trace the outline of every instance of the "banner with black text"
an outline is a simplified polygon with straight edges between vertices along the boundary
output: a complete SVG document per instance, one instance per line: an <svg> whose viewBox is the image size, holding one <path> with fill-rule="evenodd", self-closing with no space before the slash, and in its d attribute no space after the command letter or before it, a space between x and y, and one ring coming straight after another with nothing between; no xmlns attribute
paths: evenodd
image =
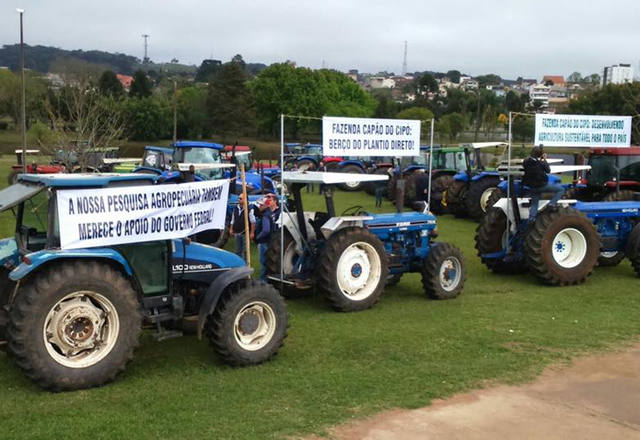
<svg viewBox="0 0 640 440"><path fill-rule="evenodd" d="M70 190L57 190L57 206L60 234L61 249L72 249L180 238L188 236L204 230L225 228L226 209L229 187L229 180L215 180L169 185L155 185L94 189Z"/></svg>
<svg viewBox="0 0 640 440"><path fill-rule="evenodd" d="M383 119L336 117L323 117L323 155L328 156L389 156L393 157L406 156L418 156L420 152L420 137L421 121L415 120Z"/></svg>
<svg viewBox="0 0 640 440"><path fill-rule="evenodd" d="M557 114L536 114L535 123L535 136L534 145L552 147L606 147L621 148L630 146L631 138L631 126L632 118L628 116L573 115Z"/></svg>

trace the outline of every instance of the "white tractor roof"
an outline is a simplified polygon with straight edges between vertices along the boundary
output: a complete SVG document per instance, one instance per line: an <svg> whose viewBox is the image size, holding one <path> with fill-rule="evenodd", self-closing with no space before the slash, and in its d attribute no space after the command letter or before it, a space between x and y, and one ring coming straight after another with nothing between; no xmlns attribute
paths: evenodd
<svg viewBox="0 0 640 440"><path fill-rule="evenodd" d="M592 166L588 165L550 165L550 170L551 174L569 173L577 171L590 170ZM522 175L524 172L524 167L520 164L514 164L509 167L505 164L498 167L497 171L502 174L507 174L508 171L510 171L512 175Z"/></svg>
<svg viewBox="0 0 640 440"><path fill-rule="evenodd" d="M36 149L27 149L26 152L26 154L36 154L40 152L40 150ZM21 149L16 149L15 152L16 154L20 154L24 151Z"/></svg>
<svg viewBox="0 0 640 440"><path fill-rule="evenodd" d="M102 160L104 164L108 164L127 163L136 163L141 162L141 158L104 158Z"/></svg>
<svg viewBox="0 0 640 440"><path fill-rule="evenodd" d="M489 148L500 147L504 147L508 146L508 143L504 142L478 142L474 143L471 143L472 148L476 149Z"/></svg>
<svg viewBox="0 0 640 440"><path fill-rule="evenodd" d="M383 181L388 180L389 176L385 174L369 174L349 173L331 172L309 171L286 171L282 173L284 181L288 183L309 183L336 184L358 182L362 182Z"/></svg>
<svg viewBox="0 0 640 440"><path fill-rule="evenodd" d="M549 164L559 164L564 162L564 159L558 158L549 158L545 161ZM512 159L510 164L522 164L524 160L525 159ZM501 165L505 165L507 164L507 160L503 160L502 162L501 160Z"/></svg>
<svg viewBox="0 0 640 440"><path fill-rule="evenodd" d="M195 170L223 169L224 168L234 168L236 164L216 163L193 164L187 163L176 163L176 165L180 171L189 171L190 166L193 166Z"/></svg>

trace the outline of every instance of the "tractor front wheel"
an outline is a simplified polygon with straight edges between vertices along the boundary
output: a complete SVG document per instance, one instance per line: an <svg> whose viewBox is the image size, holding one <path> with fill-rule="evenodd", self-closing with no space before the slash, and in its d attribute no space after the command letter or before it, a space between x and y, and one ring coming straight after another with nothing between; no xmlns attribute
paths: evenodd
<svg viewBox="0 0 640 440"><path fill-rule="evenodd" d="M448 243L434 243L431 248L427 257L424 261L422 269L422 281L425 292L431 299L452 299L458 296L463 288L466 276L464 261L462 253L458 248Z"/></svg>
<svg viewBox="0 0 640 440"><path fill-rule="evenodd" d="M600 253L600 237L593 223L587 218L585 214L575 209L566 207L550 207L539 213L525 238L524 248L528 267L536 276L544 282L551 285L569 285L583 283L595 267Z"/></svg>
<svg viewBox="0 0 640 440"><path fill-rule="evenodd" d="M9 349L27 376L43 388L57 391L82 389L100 385L113 379L132 358L141 330L141 313L137 295L126 278L107 264L88 261L52 265L32 277L22 286L11 307L8 330Z"/></svg>
<svg viewBox="0 0 640 440"><path fill-rule="evenodd" d="M227 363L234 366L245 366L257 364L264 362L275 356L282 346L287 335L288 321L286 303L273 287L263 282L255 281L244 281L230 286L221 298L215 310L207 322L207 331L212 345L219 356Z"/></svg>
<svg viewBox="0 0 640 440"><path fill-rule="evenodd" d="M640 275L640 224L636 224L629 235L625 251L626 255L629 259L634 270L639 277Z"/></svg>
<svg viewBox="0 0 640 440"><path fill-rule="evenodd" d="M374 305L379 299L389 275L388 262L383 244L378 237L366 229L358 227L348 227L337 232L328 239L319 260L317 272L318 281L317 285L335 310L343 312L350 312L364 310Z"/></svg>
<svg viewBox="0 0 640 440"><path fill-rule="evenodd" d="M15 170L11 172L8 177L8 184L11 185L17 183L18 179L18 173L19 175L22 171Z"/></svg>
<svg viewBox="0 0 640 440"><path fill-rule="evenodd" d="M604 251L599 254L598 260L598 265L602 267L609 267L616 266L621 263L625 256L624 252L620 251Z"/></svg>

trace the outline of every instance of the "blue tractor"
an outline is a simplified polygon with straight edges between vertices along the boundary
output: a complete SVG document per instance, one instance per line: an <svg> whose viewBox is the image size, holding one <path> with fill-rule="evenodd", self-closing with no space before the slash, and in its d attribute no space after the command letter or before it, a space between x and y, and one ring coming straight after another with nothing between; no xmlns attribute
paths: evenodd
<svg viewBox="0 0 640 440"><path fill-rule="evenodd" d="M137 174L103 175L27 175L19 176L17 183L0 191L0 210L12 210L16 218L15 237L0 240L0 337L6 340L9 351L25 374L43 388L54 390L72 390L98 386L115 378L132 358L144 323L155 329L158 340L181 336L183 325L194 324L199 339L205 334L218 354L228 364L240 366L260 363L273 357L282 345L287 332L287 315L285 302L273 287L251 279L252 270L235 254L184 239L168 240L69 250L60 249L56 191L67 189L103 188L155 184L156 176Z"/></svg>
<svg viewBox="0 0 640 440"><path fill-rule="evenodd" d="M397 283L405 272L421 272L424 291L430 297L436 299L456 298L463 289L466 273L462 252L452 244L436 242L436 219L429 211L391 214L373 214L362 211L361 206L355 206L336 216L333 199L333 186L346 183L349 179L367 181L386 180L386 176L365 175L358 176L342 173L286 172L284 178L293 196L294 212L283 212L279 222L282 228L282 246L280 234L273 237L269 245L267 270L270 281L281 288L286 296L296 296L316 289L323 294L335 310L345 312L360 311L373 306L378 300L387 284ZM325 185L326 212L304 212L300 190L309 183Z"/></svg>
<svg viewBox="0 0 640 440"><path fill-rule="evenodd" d="M173 159L174 149L171 147L145 146L143 155L141 165L133 169L133 173L152 174L160 175L162 172L170 170L172 165Z"/></svg>
<svg viewBox="0 0 640 440"><path fill-rule="evenodd" d="M490 207L478 227L475 238L477 252L483 263L495 273L518 273L530 271L543 282L550 285L570 285L584 282L598 263L611 258L618 259L620 255L629 257L636 272L640 275L640 201L598 202L581 202L574 200L561 200L558 206L548 206L548 201L540 201L540 210L533 222L529 220L529 198L517 196L524 188L519 191L514 188L514 180L521 171L517 171L509 177L511 198L502 198Z"/></svg>
<svg viewBox="0 0 640 440"><path fill-rule="evenodd" d="M455 175L447 188L443 198L443 202L449 211L457 217L470 217L478 222L483 218L486 211L489 197L501 180L500 174L496 171L487 171L482 161L481 150L486 148L507 147L504 142L484 142L464 145L467 159L467 166L465 170Z"/></svg>

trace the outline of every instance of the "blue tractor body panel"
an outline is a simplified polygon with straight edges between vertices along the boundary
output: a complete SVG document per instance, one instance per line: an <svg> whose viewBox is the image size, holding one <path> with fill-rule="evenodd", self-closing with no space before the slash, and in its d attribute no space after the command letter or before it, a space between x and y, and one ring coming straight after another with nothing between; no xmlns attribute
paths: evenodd
<svg viewBox="0 0 640 440"><path fill-rule="evenodd" d="M179 141L172 144L172 147L177 148L210 148L218 150L223 150L223 145L216 143L205 142L199 141Z"/></svg>
<svg viewBox="0 0 640 440"><path fill-rule="evenodd" d="M246 262L240 257L235 254L222 249L200 243L192 242L185 247L182 240L173 240L172 262L182 261L183 257L191 264L208 265L215 269L220 268L226 269L246 266ZM205 270L207 268L192 268L191 271Z"/></svg>
<svg viewBox="0 0 640 440"><path fill-rule="evenodd" d="M477 181L487 177L500 177L500 174L496 171L497 172L488 171L484 171L480 173L475 175L471 178L471 181Z"/></svg>
<svg viewBox="0 0 640 440"><path fill-rule="evenodd" d="M22 279L29 274L49 262L63 259L83 259L83 258L95 260L100 259L110 260L116 262L130 277L133 273L129 264L122 254L116 250L111 248L91 248L89 249L81 249L61 250L57 249L45 250L34 252L27 255L28 259L30 260L30 264L22 262L14 269L10 272L9 277L12 281L17 281Z"/></svg>

